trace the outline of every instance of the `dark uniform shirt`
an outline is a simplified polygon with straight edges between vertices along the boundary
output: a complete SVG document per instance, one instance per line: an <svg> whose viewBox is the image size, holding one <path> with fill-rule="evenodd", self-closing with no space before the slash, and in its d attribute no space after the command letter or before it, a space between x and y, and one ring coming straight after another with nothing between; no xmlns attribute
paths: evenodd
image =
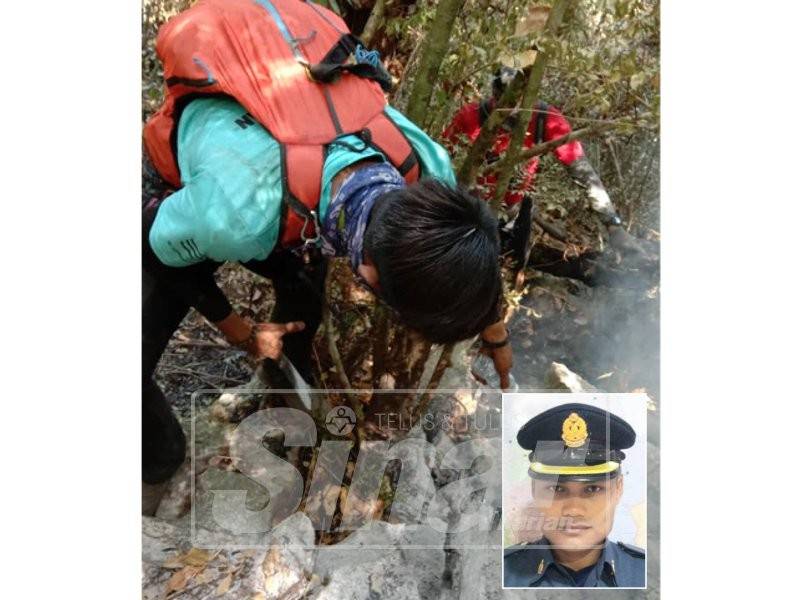
<svg viewBox="0 0 800 600"><path fill-rule="evenodd" d="M599 560L589 571L582 584L578 584L570 573L575 573L556 562L545 538L533 543L512 546L504 550L504 587L645 587L645 552L640 548L619 542L606 541L604 548Z"/></svg>

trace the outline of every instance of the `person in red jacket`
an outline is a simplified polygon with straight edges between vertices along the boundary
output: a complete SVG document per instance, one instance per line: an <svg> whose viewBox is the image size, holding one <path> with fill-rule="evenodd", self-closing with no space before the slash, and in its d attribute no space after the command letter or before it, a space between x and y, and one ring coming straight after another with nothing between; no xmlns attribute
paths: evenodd
<svg viewBox="0 0 800 600"><path fill-rule="evenodd" d="M622 226L622 222L600 178L584 153L581 143L576 139L556 148L553 153L566 168L573 180L586 191L593 209L608 229L611 245L623 252L642 252L635 240ZM493 76L491 96L465 105L457 113L441 136L451 153L455 144L474 142L506 87L522 71L503 66ZM560 138L572 132L570 124L556 107L540 101L537 105L529 124L523 144L525 148ZM521 230L530 232L529 221L532 215L532 193L539 162L539 156L530 159L522 170L522 177L512 182L504 198L505 204L511 208L510 213L516 217L518 231L521 219L529 222ZM513 114L504 121L486 160L490 164L497 162L507 149L510 141L510 132L519 114ZM497 173L489 170L476 180L487 200L494 196ZM528 243L525 253L531 251Z"/></svg>

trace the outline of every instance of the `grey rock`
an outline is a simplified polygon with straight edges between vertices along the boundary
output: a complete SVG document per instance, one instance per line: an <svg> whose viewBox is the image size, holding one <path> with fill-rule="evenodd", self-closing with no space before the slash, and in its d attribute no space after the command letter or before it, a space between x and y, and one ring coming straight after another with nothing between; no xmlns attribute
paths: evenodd
<svg viewBox="0 0 800 600"><path fill-rule="evenodd" d="M188 530L158 519L146 518L143 523L143 597L150 599L163 598L171 590L180 590L181 598L199 599L224 595L236 598L251 598L258 595L266 599L296 600L304 596L313 578L311 574L314 560L314 531L309 519L301 513L296 513L279 524L266 538L262 549L240 550L230 547L192 548L189 542ZM175 580L188 573L186 580L179 588L175 587Z"/></svg>
<svg viewBox="0 0 800 600"><path fill-rule="evenodd" d="M191 494L192 478L196 478L208 469L210 463L219 457L229 455L230 437L235 428L235 424L219 422L211 417L209 407L199 407L194 414L194 424L190 418L182 419L182 426L186 432L194 432L190 438L187 458L178 470L169 481L155 511L155 516L161 519L178 520L189 512L192 502Z"/></svg>
<svg viewBox="0 0 800 600"><path fill-rule="evenodd" d="M495 520L486 532L476 528L448 536L448 562L450 586L445 597L472 600L482 600L486 598L498 598L502 597L501 582L501 553L500 546L501 540L500 531Z"/></svg>
<svg viewBox="0 0 800 600"><path fill-rule="evenodd" d="M552 362L546 376L546 383L550 389L564 390L575 393L586 392L593 392L600 391L579 375L573 372L563 364L556 362Z"/></svg>
<svg viewBox="0 0 800 600"><path fill-rule="evenodd" d="M272 523L273 515L269 505L269 495L266 489L242 474L211 467L197 478L194 511L194 515L197 528L194 542L204 546L216 546L230 544L237 546L259 547L264 545ZM245 494L244 510L229 511L224 520L214 506L216 494L226 494L237 492ZM216 500L218 508L223 500Z"/></svg>
<svg viewBox="0 0 800 600"><path fill-rule="evenodd" d="M443 550L444 534L422 524L414 525L394 524L378 521L374 521L351 534L346 540L334 546L320 547L314 569L324 584L319 589L315 598L429 598L438 596L445 564L445 555Z"/></svg>
<svg viewBox="0 0 800 600"><path fill-rule="evenodd" d="M383 559L375 563L366 565L356 562L348 569L338 570L323 580L323 584L310 597L316 600L364 600L376 598L390 598L400 600L417 600L421 598L415 580L415 574L409 566L402 563L388 559Z"/></svg>
<svg viewBox="0 0 800 600"><path fill-rule="evenodd" d="M165 561L178 554L181 540L185 538L186 531L175 525L154 517L143 516L142 521L142 562L161 565Z"/></svg>
<svg viewBox="0 0 800 600"><path fill-rule="evenodd" d="M415 437L400 442L396 447L395 457L401 460L401 467L396 490L390 511L391 520L409 524L417 522L424 513L424 508L435 493L435 489L429 465L436 460L436 452L434 448L428 445L420 429Z"/></svg>
<svg viewBox="0 0 800 600"><path fill-rule="evenodd" d="M238 422L248 415L257 410L264 397L263 392L270 387L263 368L260 364L249 381L243 385L225 392L211 405L210 415L219 421L228 422Z"/></svg>
<svg viewBox="0 0 800 600"><path fill-rule="evenodd" d="M310 519L302 513L295 513L280 523L270 535L268 541L269 547L262 563L260 575L263 575L262 587L266 597L284 600L292 600L301 598L305 595L311 581L315 550L315 534Z"/></svg>

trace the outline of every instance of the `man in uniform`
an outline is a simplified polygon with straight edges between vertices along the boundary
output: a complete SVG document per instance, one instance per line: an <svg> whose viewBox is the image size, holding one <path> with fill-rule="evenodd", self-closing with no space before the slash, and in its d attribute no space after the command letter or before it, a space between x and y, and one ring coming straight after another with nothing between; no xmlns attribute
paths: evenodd
<svg viewBox="0 0 800 600"><path fill-rule="evenodd" d="M613 525L615 511L623 492L622 460L626 457L623 450L632 447L637 436L629 424L619 417L602 409L585 404L569 403L552 408L532 418L518 431L517 440L522 449L531 450L529 474L532 479L533 506L541 520L542 537L536 542L511 546L504 551L504 587L645 587L645 551L637 547L607 539Z"/></svg>

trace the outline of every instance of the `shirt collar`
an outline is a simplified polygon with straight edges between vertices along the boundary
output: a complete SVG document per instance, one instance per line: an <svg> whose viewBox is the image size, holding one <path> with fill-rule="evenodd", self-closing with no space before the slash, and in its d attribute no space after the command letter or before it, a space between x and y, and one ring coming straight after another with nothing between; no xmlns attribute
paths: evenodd
<svg viewBox="0 0 800 600"><path fill-rule="evenodd" d="M545 576L549 567L553 565L558 565L551 550L549 541L544 537L532 544L539 547L541 551L536 558L537 563L534 567L534 574L529 585L532 586ZM616 576L615 551L613 545L606 539L602 552L595 566L594 576L597 580L602 579L607 580Z"/></svg>
<svg viewBox="0 0 800 600"><path fill-rule="evenodd" d="M610 580L616 583L616 563L615 559L617 556L615 544L613 544L607 539L604 545L603 551L597 564L598 568L596 572L598 579L602 578L606 580Z"/></svg>

